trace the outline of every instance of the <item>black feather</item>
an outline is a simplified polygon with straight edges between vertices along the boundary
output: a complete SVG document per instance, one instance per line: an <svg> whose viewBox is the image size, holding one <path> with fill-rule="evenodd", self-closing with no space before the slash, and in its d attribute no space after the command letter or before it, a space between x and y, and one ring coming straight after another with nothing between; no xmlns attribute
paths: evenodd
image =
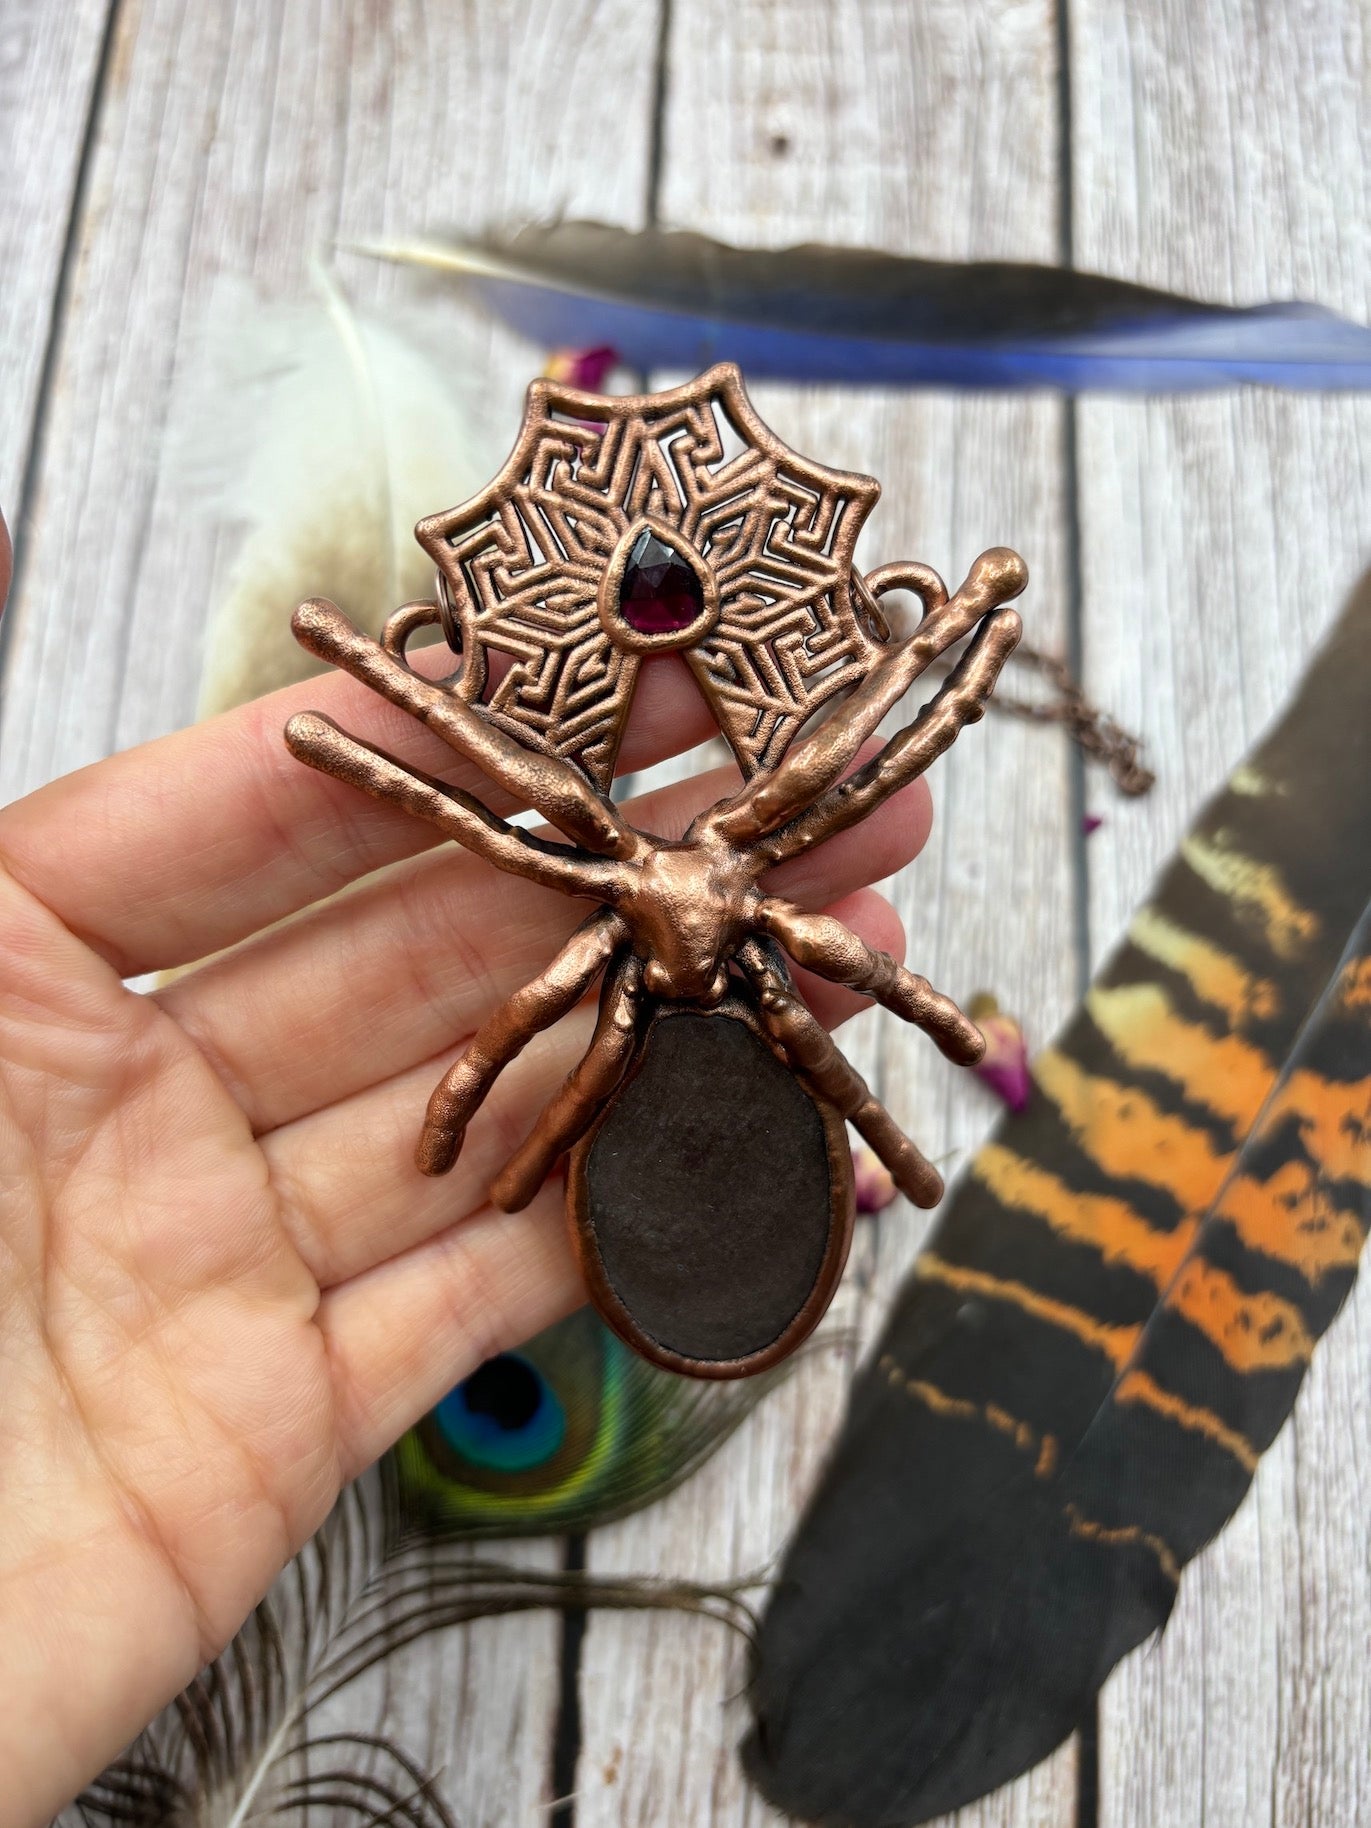
<svg viewBox="0 0 1371 1828"><path fill-rule="evenodd" d="M1280 725L1201 818L1063 1036L1036 1064L1029 1110L1005 1120L962 1181L857 1385L834 1457L787 1553L759 1638L747 1769L771 1800L807 1820L900 1828L962 1805L1030 1767L1071 1733L1114 1663L1168 1618L1182 1568L1228 1521L1292 1405L1313 1348L1351 1289L1371 1210L1371 583L1364 583Z"/></svg>

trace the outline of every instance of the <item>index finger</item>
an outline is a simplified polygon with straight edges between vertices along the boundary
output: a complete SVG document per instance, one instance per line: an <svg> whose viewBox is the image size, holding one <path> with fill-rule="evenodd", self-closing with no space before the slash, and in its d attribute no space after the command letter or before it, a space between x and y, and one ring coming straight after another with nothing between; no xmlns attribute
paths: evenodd
<svg viewBox="0 0 1371 1828"><path fill-rule="evenodd" d="M0 864L126 977L204 958L382 866L442 842L435 829L300 764L284 747L283 726L298 711L317 709L369 742L477 796L498 813L516 811L518 805L409 717L349 678L331 673L294 685L182 731L78 770L0 810ZM621 772L631 772L701 741L714 730L707 707L683 663L672 657L643 667L619 762Z"/></svg>

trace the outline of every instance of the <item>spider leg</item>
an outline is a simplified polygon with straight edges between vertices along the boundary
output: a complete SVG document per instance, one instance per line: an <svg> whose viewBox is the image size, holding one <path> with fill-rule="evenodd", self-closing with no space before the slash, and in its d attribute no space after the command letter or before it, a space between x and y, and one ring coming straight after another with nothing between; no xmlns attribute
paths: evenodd
<svg viewBox="0 0 1371 1828"><path fill-rule="evenodd" d="M986 1043L983 1035L950 998L932 989L926 979L908 971L888 954L870 949L841 922L827 916L810 914L777 897L766 897L757 912L757 925L781 943L795 961L821 976L872 997L898 1015L922 1029L948 1058L961 1065L976 1065L984 1055Z"/></svg>
<svg viewBox="0 0 1371 1828"><path fill-rule="evenodd" d="M578 1002L626 935L618 916L603 909L580 926L542 973L525 984L494 1011L432 1093L416 1154L417 1166L427 1175L448 1173L458 1157L467 1126L499 1074L535 1034L551 1026Z"/></svg>
<svg viewBox="0 0 1371 1828"><path fill-rule="evenodd" d="M570 894L610 901L626 883L626 865L541 839L500 819L470 794L442 783L351 736L317 712L303 712L291 718L285 730L286 744L298 759L381 800L392 802L434 825L495 866Z"/></svg>
<svg viewBox="0 0 1371 1828"><path fill-rule="evenodd" d="M950 600L935 573L920 565L890 565L871 575L877 586L913 588L925 603L926 614L915 634L882 653L864 683L769 773L759 773L725 803L704 818L734 843L746 844L802 816L820 794L828 792L854 760L862 744L930 664L989 613L1024 589L1028 575L1020 557L1006 548L994 548L979 556L961 587Z"/></svg>
<svg viewBox="0 0 1371 1828"><path fill-rule="evenodd" d="M788 824L753 843L750 849L769 867L819 843L865 818L889 797L923 773L952 743L965 725L980 719L1004 664L1023 632L1021 619L1013 609L1001 609L987 616L940 691L922 708L912 723L893 737L873 760L830 789Z"/></svg>
<svg viewBox="0 0 1371 1828"><path fill-rule="evenodd" d="M336 666L435 731L449 746L479 767L485 775L545 817L575 843L597 853L615 857L630 857L640 848L641 840L573 765L557 757L531 750L491 723L450 690L417 675L380 644L358 630L341 610L327 600L311 600L299 606L292 620L293 633L306 650Z"/></svg>
<svg viewBox="0 0 1371 1828"><path fill-rule="evenodd" d="M493 1204L508 1212L521 1211L534 1198L560 1157L583 1136L624 1074L635 1044L641 966L630 953L605 981L596 1029L586 1053L539 1115L533 1130L493 1181L489 1193Z"/></svg>
<svg viewBox="0 0 1371 1828"><path fill-rule="evenodd" d="M897 1125L794 992L783 962L768 943L750 939L738 950L737 959L756 990L762 1022L796 1072L858 1130L891 1173L898 1187L914 1204L926 1208L935 1205L943 1193L942 1177Z"/></svg>

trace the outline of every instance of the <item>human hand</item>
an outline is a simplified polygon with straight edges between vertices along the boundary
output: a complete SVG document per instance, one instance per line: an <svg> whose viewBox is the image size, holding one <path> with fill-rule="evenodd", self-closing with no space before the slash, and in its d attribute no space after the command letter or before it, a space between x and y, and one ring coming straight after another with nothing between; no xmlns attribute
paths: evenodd
<svg viewBox="0 0 1371 1828"><path fill-rule="evenodd" d="M345 677L314 680L69 776L0 812L0 1491L0 1822L43 1823L227 1642L278 1571L323 1520L342 1486L482 1359L525 1338L584 1299L564 1225L560 1183L512 1217L485 1203L486 1183L587 1042L594 1013L584 1007L530 1046L486 1100L451 1176L425 1180L412 1159L429 1089L485 1014L550 959L585 910L431 841L428 829L294 762L281 741L288 716L313 706L406 760L511 809L424 730ZM867 884L902 866L922 846L930 814L919 782L865 824L776 873L784 893L807 906L830 906L871 945L903 955L899 918ZM623 764L637 769L708 734L708 715L682 664L663 660L644 670ZM724 789L718 773L666 789L628 810L637 824L674 833ZM860 1006L852 994L801 976L810 1003L831 1026ZM123 978L186 964L221 952L151 995L127 990Z"/></svg>

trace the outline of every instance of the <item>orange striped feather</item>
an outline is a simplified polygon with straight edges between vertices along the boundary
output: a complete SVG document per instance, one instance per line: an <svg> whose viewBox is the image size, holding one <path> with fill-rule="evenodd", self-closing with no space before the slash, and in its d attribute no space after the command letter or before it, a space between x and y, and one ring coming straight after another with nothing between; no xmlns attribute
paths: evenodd
<svg viewBox="0 0 1371 1828"><path fill-rule="evenodd" d="M1363 585L1282 721L1200 818L1067 1029L1036 1063L1030 1109L1005 1119L965 1176L895 1307L871 1367L859 1381L832 1463L786 1556L760 1636L749 1768L775 1803L799 1816L861 1825L916 1822L960 1806L1039 1759L1073 1729L1112 1663L1166 1619L1183 1565L1225 1524L1291 1407L1314 1348L1351 1288L1371 1209L1371 586Z"/></svg>

